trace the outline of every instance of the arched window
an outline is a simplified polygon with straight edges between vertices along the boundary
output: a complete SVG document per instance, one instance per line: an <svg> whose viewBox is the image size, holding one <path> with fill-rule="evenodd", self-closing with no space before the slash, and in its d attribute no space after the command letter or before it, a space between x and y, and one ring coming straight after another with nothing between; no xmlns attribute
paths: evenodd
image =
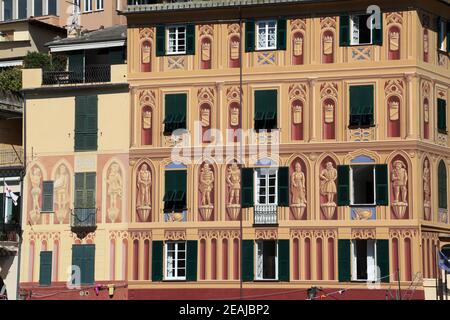
<svg viewBox="0 0 450 320"><path fill-rule="evenodd" d="M446 167L444 161L441 160L439 164L438 171L438 207L441 209L447 209L447 176Z"/></svg>

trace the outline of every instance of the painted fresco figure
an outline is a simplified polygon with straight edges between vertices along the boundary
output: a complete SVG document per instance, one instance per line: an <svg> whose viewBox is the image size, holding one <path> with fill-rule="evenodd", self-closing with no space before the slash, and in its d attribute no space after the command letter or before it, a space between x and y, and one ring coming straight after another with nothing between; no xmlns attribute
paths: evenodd
<svg viewBox="0 0 450 320"><path fill-rule="evenodd" d="M41 184L42 176L41 171L38 167L34 168L33 172L30 178L32 186L31 192L33 205L33 209L36 213L40 211L39 199L41 194Z"/></svg>
<svg viewBox="0 0 450 320"><path fill-rule="evenodd" d="M295 165L295 171L292 173L291 178L291 185L292 203L295 204L305 204L306 202L306 196L305 177L304 173L301 170L301 166L299 162L298 161Z"/></svg>
<svg viewBox="0 0 450 320"><path fill-rule="evenodd" d="M394 193L394 202L396 203L401 202L406 203L407 197L407 183L408 179L407 174L404 163L400 160L394 161L394 169L392 173L392 179L391 177Z"/></svg>
<svg viewBox="0 0 450 320"><path fill-rule="evenodd" d="M335 182L337 178L337 171L333 166L332 162L327 162L326 164L326 168L322 170L321 175L320 173L321 185L320 190L322 195L326 196L327 198L327 203L332 204L330 203L334 203L334 197L337 192L336 184Z"/></svg>
<svg viewBox="0 0 450 320"><path fill-rule="evenodd" d="M108 194L110 198L110 204L109 208L112 209L117 209L117 198L122 196L122 178L120 173L120 169L119 164L115 163L111 165L111 170L107 180L108 188Z"/></svg>
<svg viewBox="0 0 450 320"><path fill-rule="evenodd" d="M151 178L151 173L148 169L148 165L147 164L143 164L138 174L137 180L138 196L138 204L142 207L149 207L151 204L150 196Z"/></svg>
<svg viewBox="0 0 450 320"><path fill-rule="evenodd" d="M69 185L69 176L64 165L60 165L54 184L54 188L56 197L56 204L58 205L58 209L63 209L68 201L67 200L68 191Z"/></svg>
<svg viewBox="0 0 450 320"><path fill-rule="evenodd" d="M202 205L205 206L210 206L212 205L211 200L211 191L213 190L214 176L209 164L205 164L202 170L201 169L200 180L200 188L199 188L202 195Z"/></svg>
<svg viewBox="0 0 450 320"><path fill-rule="evenodd" d="M240 193L241 183L240 170L237 164L235 163L234 162L228 170L228 174L226 178L229 190L229 205L235 204L239 204L240 200Z"/></svg>
<svg viewBox="0 0 450 320"><path fill-rule="evenodd" d="M430 173L429 162L427 158L424 163L423 178L423 185L425 197L425 201L430 201L431 197L431 193L430 182L431 178Z"/></svg>

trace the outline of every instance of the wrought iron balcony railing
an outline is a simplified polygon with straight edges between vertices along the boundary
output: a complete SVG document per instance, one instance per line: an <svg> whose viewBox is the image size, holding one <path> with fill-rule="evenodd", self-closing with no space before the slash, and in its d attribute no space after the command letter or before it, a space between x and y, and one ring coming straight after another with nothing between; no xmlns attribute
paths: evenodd
<svg viewBox="0 0 450 320"><path fill-rule="evenodd" d="M71 227L74 229L95 229L96 227L96 215L97 209L95 208L75 208L72 215Z"/></svg>
<svg viewBox="0 0 450 320"><path fill-rule="evenodd" d="M278 223L277 216L277 211L278 206L276 205L260 205L256 204L254 208L254 224L257 225L267 225L267 224L271 225L276 224Z"/></svg>
<svg viewBox="0 0 450 320"><path fill-rule="evenodd" d="M0 150L0 166L3 167L18 166L22 166L23 164L23 150L22 148L10 149L11 148L7 149Z"/></svg>
<svg viewBox="0 0 450 320"><path fill-rule="evenodd" d="M77 68L73 68L68 71L43 71L43 85L64 85L69 84L92 83L103 83L111 81L111 65L107 64L99 64L97 65L89 65L82 67Z"/></svg>
<svg viewBox="0 0 450 320"><path fill-rule="evenodd" d="M20 224L15 222L10 222L12 223L3 224L5 223L0 223L0 242L18 242L19 237L18 234L20 231Z"/></svg>

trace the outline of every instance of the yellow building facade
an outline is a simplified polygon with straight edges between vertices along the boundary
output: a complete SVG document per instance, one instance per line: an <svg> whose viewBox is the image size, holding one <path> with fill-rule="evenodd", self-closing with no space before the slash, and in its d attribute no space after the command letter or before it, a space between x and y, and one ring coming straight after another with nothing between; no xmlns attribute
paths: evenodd
<svg viewBox="0 0 450 320"><path fill-rule="evenodd" d="M25 238L22 250L22 288L53 294L55 285L38 286L42 267L52 265L53 283L64 282L69 265L81 266L81 278L95 265L95 278L87 279L81 292L90 298L107 297L93 291L95 284L114 285L121 290L114 297L133 299L243 298L305 299L308 287L321 287L328 298L338 292L341 299L383 299L392 292L389 287L400 284L405 298L431 298L435 289L427 287L437 275L436 251L449 243L448 194L448 102L450 91L449 28L448 4L438 1L396 2L381 1L374 9L366 0L351 4L316 1L307 4L280 0L259 5L244 0L235 5L221 0L213 6L207 1L128 6L127 59L129 93L99 95L98 149L95 154L73 152L74 96L59 97L47 87L48 97L27 97L26 148L28 163L24 215L32 220L24 224ZM33 198L33 168L39 168L43 180L56 180L57 168L65 164L70 177L82 172L96 172L96 230L74 230L68 219L42 214L39 197ZM79 244L95 245L95 256L77 256L71 246ZM52 251L53 260L45 266L37 264L39 251ZM42 86L30 72L23 77L29 91ZM116 191L118 171L122 179L122 193ZM122 207L117 217L118 200Z"/></svg>

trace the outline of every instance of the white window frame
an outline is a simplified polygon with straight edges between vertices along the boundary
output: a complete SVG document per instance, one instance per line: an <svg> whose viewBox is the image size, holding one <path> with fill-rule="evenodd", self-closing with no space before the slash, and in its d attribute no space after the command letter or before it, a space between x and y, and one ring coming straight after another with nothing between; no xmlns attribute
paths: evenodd
<svg viewBox="0 0 450 320"><path fill-rule="evenodd" d="M72 6L72 13L74 14L78 11L79 15L81 12L81 0L73 0L74 4Z"/></svg>
<svg viewBox="0 0 450 320"><path fill-rule="evenodd" d="M169 55L179 55L186 54L187 50L187 26L185 25L169 25L171 26L167 26L165 31L166 33L166 54ZM181 39L180 36L182 34L179 30L179 28L184 28L184 50L180 50L179 47L178 41ZM175 50L171 52L170 41L171 29L175 29L174 36L175 34L175 47L174 45Z"/></svg>
<svg viewBox="0 0 450 320"><path fill-rule="evenodd" d="M377 273L378 268L377 257L377 241L373 239L361 239L366 241L367 249L367 279L357 279L357 265L356 244L356 240L361 240L359 239L352 239L351 242L351 281L357 281L366 282L368 281L373 282L378 280ZM373 250L373 254L371 257L369 254L369 244L371 243L374 245L370 246Z"/></svg>
<svg viewBox="0 0 450 320"><path fill-rule="evenodd" d="M446 47L447 43L446 39L447 35L447 22L441 18L439 27L438 38L440 35L443 37L438 39L440 45L438 49L440 51L444 51L445 53L447 49Z"/></svg>
<svg viewBox="0 0 450 320"><path fill-rule="evenodd" d="M95 1L96 6L95 11L103 11L104 9L104 0L96 0L96 3Z"/></svg>
<svg viewBox="0 0 450 320"><path fill-rule="evenodd" d="M259 246L262 246L264 240L256 240L255 243L256 243L255 250L255 280L268 281L277 281L278 279L279 250L278 241L276 240L271 240L275 242L275 278L266 279L263 275L263 269L261 273L262 277L259 276L258 267L260 265L264 268L263 262L259 263L260 259L263 259L264 253L265 252L262 252L262 257L259 253ZM261 247L261 251L263 251L262 248Z"/></svg>
<svg viewBox="0 0 450 320"><path fill-rule="evenodd" d="M93 0L84 0L84 5L83 12L92 12L93 10Z"/></svg>
<svg viewBox="0 0 450 320"><path fill-rule="evenodd" d="M255 168L254 173L254 184L255 188L254 197L254 203L257 205L272 205L277 206L278 204L278 169L276 168L264 167L258 167L260 168ZM265 196L266 200L264 204L259 202L260 190L260 180L258 176L260 175L259 173L264 171L268 172L265 174L266 186ZM275 173L275 183L274 187L275 191L274 198L275 196L275 202L270 204L269 200L269 196L271 195L269 192L270 181L269 176L271 175L270 171L274 171Z"/></svg>
<svg viewBox="0 0 450 320"><path fill-rule="evenodd" d="M256 50L276 50L277 48L277 43L278 29L277 20L259 20L255 22L256 27L255 34ZM274 44L273 46L269 46L269 23L274 23L275 27L275 33ZM259 35L260 37L260 24L265 24L264 28L265 30L264 36L265 38L265 44L264 46L260 46Z"/></svg>
<svg viewBox="0 0 450 320"><path fill-rule="evenodd" d="M164 279L167 280L186 280L187 266L187 242L185 241L166 241L164 247ZM168 245L171 244L175 244L174 255L174 260L172 261L174 274L173 276L169 276L169 270L168 266L169 262L169 257L168 252L169 254ZM184 251L184 259L185 263L184 265L185 275L183 276L178 276L178 270L182 268L180 268L178 266L179 261L178 257L178 253ZM179 244L184 244L184 250L181 250L178 248Z"/></svg>
<svg viewBox="0 0 450 320"><path fill-rule="evenodd" d="M353 206L375 206L376 204L376 166L371 164L354 164L350 165L350 205ZM373 194L374 203L368 204L358 204L354 203L354 189L355 189L353 177L353 167L355 167L356 166L373 166L373 178L374 196Z"/></svg>
<svg viewBox="0 0 450 320"><path fill-rule="evenodd" d="M361 16L366 15L364 14L356 14L350 16L350 37L351 45L373 45L374 25L374 19L370 19L371 23L370 36L370 43L361 43L359 39L359 20ZM358 17L357 21L354 20Z"/></svg>
<svg viewBox="0 0 450 320"><path fill-rule="evenodd" d="M31 1L32 7L32 16L36 16L35 9L36 8L35 5L35 0L33 0ZM41 7L42 16L45 16L46 14L44 6L45 6L46 1L44 0L42 0L42 9Z"/></svg>

